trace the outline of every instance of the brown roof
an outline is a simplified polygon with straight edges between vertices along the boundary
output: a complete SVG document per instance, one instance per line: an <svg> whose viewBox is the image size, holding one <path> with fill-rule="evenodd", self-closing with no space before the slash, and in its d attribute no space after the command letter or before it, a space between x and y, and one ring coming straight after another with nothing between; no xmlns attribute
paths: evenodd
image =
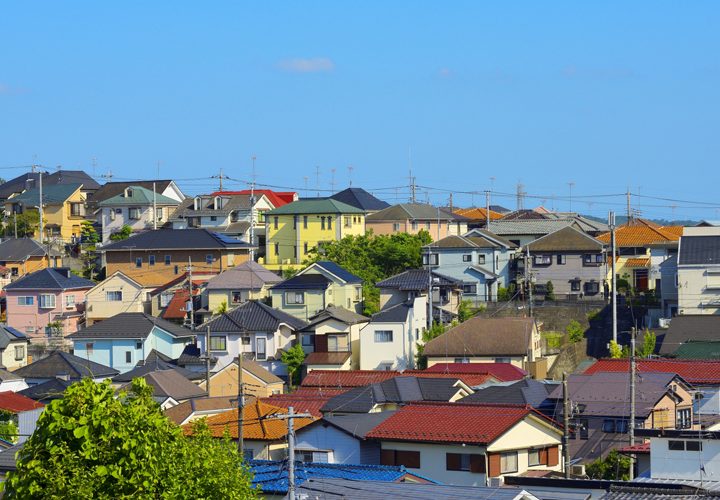
<svg viewBox="0 0 720 500"><path fill-rule="evenodd" d="M555 251L592 251L594 252L601 251L603 247L603 243L575 228L576 227L568 226L540 238L526 245L532 252Z"/></svg>
<svg viewBox="0 0 720 500"><path fill-rule="evenodd" d="M668 242L677 242L682 234L682 229L677 226L673 226L663 227L655 223L642 219L632 219L627 223L616 228L615 233L617 246L622 247L640 247L653 244ZM610 243L610 232L598 236L598 240L608 244Z"/></svg>
<svg viewBox="0 0 720 500"><path fill-rule="evenodd" d="M258 363L252 360L247 359L243 356L243 371L246 371L263 381L265 384L283 383L283 380L278 377L270 372Z"/></svg>
<svg viewBox="0 0 720 500"><path fill-rule="evenodd" d="M195 412L201 412L205 415L217 414L234 408L236 404L233 397L206 397L192 399L181 403L164 411L165 415L176 424L180 425Z"/></svg>
<svg viewBox="0 0 720 500"><path fill-rule="evenodd" d="M466 217L472 220L476 220L485 221L487 217L487 212L485 208L471 207L473 208L458 209L453 211L453 213ZM496 212L492 210L489 210L490 219L493 220L499 219L503 217L503 214Z"/></svg>
<svg viewBox="0 0 720 500"><path fill-rule="evenodd" d="M644 258L630 258L626 260L625 267L633 267L642 268L649 267L650 263L650 257Z"/></svg>
<svg viewBox="0 0 720 500"><path fill-rule="evenodd" d="M208 394L178 372L178 371L170 369L171 370L161 370L148 373L143 376L148 385L152 387L154 397L170 397L178 401L204 396ZM127 384L126 387L131 384Z"/></svg>
<svg viewBox="0 0 720 500"><path fill-rule="evenodd" d="M465 357L480 356L525 356L529 348L531 335L534 325L533 318L490 318L474 317L452 328L445 333L427 343L424 348L424 354L430 356L461 356Z"/></svg>
<svg viewBox="0 0 720 500"><path fill-rule="evenodd" d="M351 354L350 352L313 352L306 357L305 362L306 365L320 364L327 365L342 365L350 358Z"/></svg>

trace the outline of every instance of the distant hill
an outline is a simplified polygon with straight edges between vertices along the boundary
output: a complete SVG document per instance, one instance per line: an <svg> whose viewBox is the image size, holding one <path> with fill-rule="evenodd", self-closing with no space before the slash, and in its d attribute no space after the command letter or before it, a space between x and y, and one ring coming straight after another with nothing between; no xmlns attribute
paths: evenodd
<svg viewBox="0 0 720 500"><path fill-rule="evenodd" d="M655 219L644 219L653 222L662 226L694 226L700 222L696 220L677 220ZM607 223L607 218L602 218L594 216L588 215L583 215L583 217L599 222ZM616 217L616 225L624 225L627 221L627 217L618 215Z"/></svg>

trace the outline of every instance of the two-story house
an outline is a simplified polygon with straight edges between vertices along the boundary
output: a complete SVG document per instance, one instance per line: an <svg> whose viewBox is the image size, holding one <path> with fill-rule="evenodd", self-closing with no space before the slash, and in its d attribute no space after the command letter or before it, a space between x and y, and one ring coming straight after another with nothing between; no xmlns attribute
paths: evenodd
<svg viewBox="0 0 720 500"><path fill-rule="evenodd" d="M139 283L121 272L117 271L86 292L85 299L85 322L88 327L95 323L125 312L149 312L148 295L152 288L143 286Z"/></svg>
<svg viewBox="0 0 720 500"><path fill-rule="evenodd" d="M10 279L13 281L35 271L49 267L61 267L63 258L52 251L48 257L47 249L35 240L28 238L8 238L0 242L0 266L7 267L10 271Z"/></svg>
<svg viewBox="0 0 720 500"><path fill-rule="evenodd" d="M438 272L425 269L412 269L380 281L376 285L380 290L380 308L382 309L414 299L419 296L431 296L432 304L432 316L429 320L442 323L449 323L457 316L462 297L462 281L442 274Z"/></svg>
<svg viewBox="0 0 720 500"><path fill-rule="evenodd" d="M205 296L203 301L209 311L217 311L224 303L227 308L233 308L251 299L260 300L270 296L270 287L283 281L281 277L254 261L246 261L240 265L224 271L218 275L211 278L207 283Z"/></svg>
<svg viewBox="0 0 720 500"><path fill-rule="evenodd" d="M29 340L24 334L13 328L8 326L0 325L0 363L5 370L13 370L27 365L27 351L29 344Z"/></svg>
<svg viewBox="0 0 720 500"><path fill-rule="evenodd" d="M183 201L186 197L174 181L166 179L164 180L153 180L143 181L139 180L133 181L115 181L107 182L96 190L92 195L88 197L88 207L90 211L94 212L100 202L122 194L126 188L134 186L141 187L151 192L154 190L157 194L176 200L178 203Z"/></svg>
<svg viewBox="0 0 720 500"><path fill-rule="evenodd" d="M294 276L271 287L272 306L307 322L311 317L330 306L343 307L358 314L363 312L362 280L332 261L318 261L303 269Z"/></svg>
<svg viewBox="0 0 720 500"><path fill-rule="evenodd" d="M360 209L364 211L367 215L388 208L390 205L386 202L379 199L364 189L356 187L349 187L330 196L330 198Z"/></svg>
<svg viewBox="0 0 720 500"><path fill-rule="evenodd" d="M76 331L83 318L85 296L86 292L95 286L94 282L74 275L68 268L46 268L27 275L5 287L7 302L7 324L28 336L32 342L46 343L50 340L62 341L65 336Z"/></svg>
<svg viewBox="0 0 720 500"><path fill-rule="evenodd" d="M186 229L182 230L158 229L143 232L121 241L116 241L102 247L101 253L108 277L119 270L142 285L158 287L164 285L192 268L192 273L218 273L238 265L248 260L251 244L204 229Z"/></svg>
<svg viewBox="0 0 720 500"><path fill-rule="evenodd" d="M101 243L107 243L112 235L120 231L124 226L128 226L135 232L143 231L160 227L168 222L170 216L181 202L140 186L133 185L125 188L122 193L104 200L97 203L97 219L101 226Z"/></svg>
<svg viewBox="0 0 720 500"><path fill-rule="evenodd" d="M555 299L577 300L582 299L602 299L607 275L605 247L603 243L575 228L569 226L527 244L522 250L525 256L529 255L529 273L534 284L536 294L548 294L547 283L551 282Z"/></svg>
<svg viewBox="0 0 720 500"><path fill-rule="evenodd" d="M309 324L300 331L303 350L307 353L304 364L308 372L314 369L336 369L345 370L358 369L360 362L360 333L362 329L368 322L369 318L356 313L343 307L330 306L309 318Z"/></svg>
<svg viewBox="0 0 720 500"><path fill-rule="evenodd" d="M81 224L86 218L86 197L82 190L82 184L60 184L56 185L43 186L42 195L44 225L42 238L58 238L66 242L70 242L81 236ZM33 188L7 200L5 204L5 208L7 216L32 211L37 212L40 201L40 188Z"/></svg>
<svg viewBox="0 0 720 500"><path fill-rule="evenodd" d="M421 203L405 203L392 206L368 215L366 219L367 230L372 230L374 234L393 234L401 232L412 234L416 234L423 230L428 232L435 241L450 235L462 235L468 231L467 220L464 216L455 214L443 208Z"/></svg>
<svg viewBox="0 0 720 500"><path fill-rule="evenodd" d="M424 247L425 259L430 266L440 274L454 278L462 282L463 292L463 298L473 301L476 306L481 302L496 301L498 288L507 286L511 280L511 265L515 251L517 247L510 241L481 229L474 229L464 236L450 236L434 242Z"/></svg>
<svg viewBox="0 0 720 500"><path fill-rule="evenodd" d="M365 214L363 210L329 198L318 198L316 199L302 199L267 212L266 217L266 252L263 264L270 269L275 270L289 268L296 268L307 258L309 251L327 241L337 241L348 235L365 235Z"/></svg>
<svg viewBox="0 0 720 500"><path fill-rule="evenodd" d="M705 314L720 314L720 229L711 227L686 228L686 232L680 239L677 267L677 278L678 312L682 315Z"/></svg>

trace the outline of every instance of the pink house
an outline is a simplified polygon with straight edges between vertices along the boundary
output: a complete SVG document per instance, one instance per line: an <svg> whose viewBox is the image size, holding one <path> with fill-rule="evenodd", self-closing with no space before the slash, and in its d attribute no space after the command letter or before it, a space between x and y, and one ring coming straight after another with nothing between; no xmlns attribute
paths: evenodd
<svg viewBox="0 0 720 500"><path fill-rule="evenodd" d="M52 339L61 340L66 336L77 331L78 324L83 317L86 292L95 286L95 282L73 275L68 268L47 268L29 274L5 287L7 303L7 324L28 336L33 343L45 343Z"/></svg>

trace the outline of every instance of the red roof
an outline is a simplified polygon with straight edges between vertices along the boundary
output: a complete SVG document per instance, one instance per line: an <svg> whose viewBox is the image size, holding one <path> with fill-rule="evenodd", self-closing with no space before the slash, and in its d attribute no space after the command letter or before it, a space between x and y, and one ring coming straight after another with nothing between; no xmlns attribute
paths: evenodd
<svg viewBox="0 0 720 500"><path fill-rule="evenodd" d="M174 295L168 304L165 310L162 314L162 318L167 320L174 319L183 319L186 317L187 313L186 305L189 299L189 293L187 288L183 288L175 291Z"/></svg>
<svg viewBox="0 0 720 500"><path fill-rule="evenodd" d="M438 363L426 369L425 371L434 373L441 372L484 374L490 374L501 382L521 380L527 376L527 372L509 363Z"/></svg>
<svg viewBox="0 0 720 500"><path fill-rule="evenodd" d="M0 409L9 411L15 413L32 410L43 407L45 405L25 396L9 391L4 392L0 392Z"/></svg>
<svg viewBox="0 0 720 500"><path fill-rule="evenodd" d="M636 363L637 372L652 372L673 373L677 374L690 384L699 384L720 385L720 360L654 359L638 359ZM601 359L589 367L584 373L591 374L602 372L629 372L629 359Z"/></svg>
<svg viewBox="0 0 720 500"><path fill-rule="evenodd" d="M355 370L351 371L333 370L312 370L305 378L302 383L302 387L343 388L349 389L356 387L361 387L391 379L400 376L412 376L424 378L452 378L460 380L468 386L477 386L492 380L492 379L501 380L488 372L480 373L446 372L432 372L425 370L406 370L402 372L393 370Z"/></svg>
<svg viewBox="0 0 720 500"><path fill-rule="evenodd" d="M432 403L413 403L403 407L371 431L366 437L386 440L443 443L463 443L485 445L492 443L519 422L529 416L534 415L557 427L559 435L563 432L557 424L531 408L521 405Z"/></svg>
<svg viewBox="0 0 720 500"><path fill-rule="evenodd" d="M297 192L281 192L263 189L255 189L254 192L257 195L265 195L273 206L277 208L297 200ZM251 194L251 190L247 189L246 190L234 191L217 191L212 193L211 196L226 195L247 195Z"/></svg>
<svg viewBox="0 0 720 500"><path fill-rule="evenodd" d="M348 392L352 388L339 388L317 387L305 387L301 386L291 394L296 397L310 396L325 397L333 397L343 393Z"/></svg>
<svg viewBox="0 0 720 500"><path fill-rule="evenodd" d="M320 410L327 402L334 395L328 394L324 396L320 396L316 394L313 396L293 393L291 394L281 394L273 395L269 397L260 399L262 402L277 407L286 408L293 407L295 413L309 413L317 418L323 417Z"/></svg>
<svg viewBox="0 0 720 500"><path fill-rule="evenodd" d="M628 446L618 449L619 452L627 454L631 453L638 454L650 454L650 442L640 444L636 444L632 446Z"/></svg>

